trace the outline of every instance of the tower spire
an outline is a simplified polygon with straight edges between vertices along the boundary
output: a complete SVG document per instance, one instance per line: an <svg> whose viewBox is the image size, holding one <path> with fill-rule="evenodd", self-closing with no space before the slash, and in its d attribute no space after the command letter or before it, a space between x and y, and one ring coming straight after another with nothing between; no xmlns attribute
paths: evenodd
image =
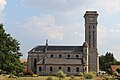
<svg viewBox="0 0 120 80"><path fill-rule="evenodd" d="M46 46L48 46L48 39L46 39Z"/></svg>

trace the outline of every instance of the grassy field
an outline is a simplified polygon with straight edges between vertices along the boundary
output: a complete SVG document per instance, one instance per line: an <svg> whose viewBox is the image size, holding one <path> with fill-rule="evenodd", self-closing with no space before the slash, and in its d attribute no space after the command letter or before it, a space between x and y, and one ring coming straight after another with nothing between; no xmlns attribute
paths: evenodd
<svg viewBox="0 0 120 80"><path fill-rule="evenodd" d="M20 77L16 79L17 78L8 78L8 75L2 76L4 75L0 75L0 80L48 80L46 79L50 76L45 76L33 77ZM53 80L58 80L60 79L54 76L52 76ZM75 77L75 80L84 80L80 78L82 77ZM66 78L61 80L70 80L71 77L64 77Z"/></svg>
<svg viewBox="0 0 120 80"><path fill-rule="evenodd" d="M5 76L1 75L0 76L0 80L48 80L46 79L50 76L46 76L32 77L26 77L12 78L8 78L8 75L3 75ZM94 80L105 80L101 77L95 77L97 78L93 79ZM75 76L75 80L84 80L80 77L79 77ZM64 77L66 78L61 80L70 80L72 78L70 77ZM52 76L53 80L58 80L60 79L54 76Z"/></svg>

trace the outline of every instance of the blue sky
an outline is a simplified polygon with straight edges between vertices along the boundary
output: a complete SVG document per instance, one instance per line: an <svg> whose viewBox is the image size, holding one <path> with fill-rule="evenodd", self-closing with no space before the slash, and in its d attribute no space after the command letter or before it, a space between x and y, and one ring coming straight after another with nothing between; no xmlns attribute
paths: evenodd
<svg viewBox="0 0 120 80"><path fill-rule="evenodd" d="M120 31L120 4L120 0L71 0L0 0L0 23L3 23L5 27L5 30L9 33L21 43L21 52L23 53L23 57L21 58L26 59L27 57L27 52L31 49L37 45L44 44L45 44L45 41L46 37L49 41L49 45L82 45L84 41L84 20L83 16L86 10L95 10L97 11L99 15L98 20L98 49L99 55L105 54L107 52L112 52L117 60L120 60L120 35L119 37Z"/></svg>

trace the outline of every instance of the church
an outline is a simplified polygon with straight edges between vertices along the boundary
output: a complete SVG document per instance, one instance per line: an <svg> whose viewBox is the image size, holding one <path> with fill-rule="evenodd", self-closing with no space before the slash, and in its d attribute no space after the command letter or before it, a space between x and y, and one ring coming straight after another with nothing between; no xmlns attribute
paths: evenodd
<svg viewBox="0 0 120 80"><path fill-rule="evenodd" d="M56 46L50 45L48 44L48 40L46 40L46 44L44 45L39 45L35 47L28 52L28 68L30 68L35 74L42 75L55 75L59 72L58 71L62 70L65 74L70 75L77 75L81 72L90 72L92 71L99 72L99 60L97 48L97 23L98 25L97 19L98 15L97 11L86 11L86 13L84 15L85 23L84 28L85 26L85 41L82 46L65 46L67 45L61 46Z"/></svg>

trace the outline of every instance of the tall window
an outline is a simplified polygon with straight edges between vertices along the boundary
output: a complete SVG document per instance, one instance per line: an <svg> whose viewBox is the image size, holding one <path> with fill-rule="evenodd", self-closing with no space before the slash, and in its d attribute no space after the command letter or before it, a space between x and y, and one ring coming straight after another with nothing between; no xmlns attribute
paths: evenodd
<svg viewBox="0 0 120 80"><path fill-rule="evenodd" d="M76 72L79 72L79 67L77 67L76 70Z"/></svg>
<svg viewBox="0 0 120 80"><path fill-rule="evenodd" d="M53 71L53 69L54 68L50 67L50 71Z"/></svg>
<svg viewBox="0 0 120 80"><path fill-rule="evenodd" d="M39 67L39 71L42 71L42 67Z"/></svg>
<svg viewBox="0 0 120 80"><path fill-rule="evenodd" d="M92 47L90 46L91 44L91 33L89 31L89 47Z"/></svg>
<svg viewBox="0 0 120 80"><path fill-rule="evenodd" d="M94 43L95 37L94 39L95 35L94 36L95 32L93 30L93 48L95 45L95 41Z"/></svg>
<svg viewBox="0 0 120 80"><path fill-rule="evenodd" d="M36 69L37 65L36 67L37 60L38 59L34 58L34 65L35 72L36 74Z"/></svg>
<svg viewBox="0 0 120 80"><path fill-rule="evenodd" d="M69 68L68 66L67 71L70 72L70 67Z"/></svg>
<svg viewBox="0 0 120 80"><path fill-rule="evenodd" d="M90 30L90 25L89 28Z"/></svg>
<svg viewBox="0 0 120 80"><path fill-rule="evenodd" d="M63 56L60 54L59 57L60 58Z"/></svg>

